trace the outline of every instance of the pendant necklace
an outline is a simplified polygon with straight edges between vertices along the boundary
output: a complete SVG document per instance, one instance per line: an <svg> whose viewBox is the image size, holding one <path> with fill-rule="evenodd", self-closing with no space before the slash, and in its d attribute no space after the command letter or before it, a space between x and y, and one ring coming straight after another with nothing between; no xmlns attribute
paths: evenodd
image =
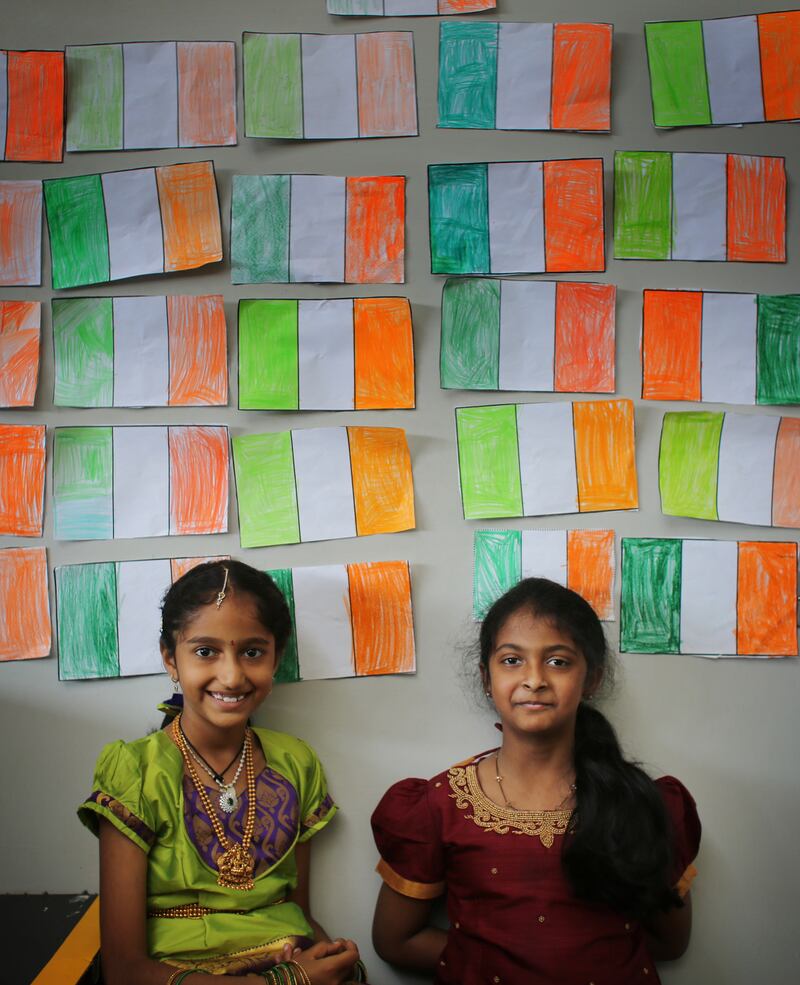
<svg viewBox="0 0 800 985"><path fill-rule="evenodd" d="M499 752L495 754L495 778L506 808L513 810L518 810L507 797L503 787L503 783L504 777L500 774L499 757ZM569 786L569 791L556 808L550 810L557 811L562 810L577 791L577 786L573 781ZM534 813L546 813L544 812L531 812Z"/></svg>
<svg viewBox="0 0 800 985"><path fill-rule="evenodd" d="M178 728L189 753L198 765L202 767L212 778L220 789L219 800L220 808L228 815L232 814L238 807L238 797L235 790L235 786L240 776L245 763L245 745L244 740L240 750L226 768L221 773L217 773L207 762L195 748L183 731L179 715L178 722ZM224 775L230 768L239 756L239 764L232 780L228 783L224 783Z"/></svg>

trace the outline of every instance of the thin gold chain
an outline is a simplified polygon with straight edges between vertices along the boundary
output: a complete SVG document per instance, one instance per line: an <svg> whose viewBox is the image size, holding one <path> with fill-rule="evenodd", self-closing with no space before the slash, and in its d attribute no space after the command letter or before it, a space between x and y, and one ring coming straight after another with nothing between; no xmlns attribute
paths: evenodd
<svg viewBox="0 0 800 985"><path fill-rule="evenodd" d="M495 765L495 778L506 808L513 810L518 810L508 798L503 787L503 782L504 778L501 774L499 760L499 751L494 755ZM569 791L558 805L551 810L557 811L562 810L575 793L577 788L573 781L569 786Z"/></svg>

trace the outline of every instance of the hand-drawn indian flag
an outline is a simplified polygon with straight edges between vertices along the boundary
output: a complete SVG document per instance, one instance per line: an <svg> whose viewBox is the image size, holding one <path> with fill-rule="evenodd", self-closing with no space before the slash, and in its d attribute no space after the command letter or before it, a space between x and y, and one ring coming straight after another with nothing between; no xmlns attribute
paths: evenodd
<svg viewBox="0 0 800 985"><path fill-rule="evenodd" d="M621 652L658 653L680 653L713 656L797 656L798 545L793 542L730 542L714 540L658 538L623 538L620 634Z"/></svg>
<svg viewBox="0 0 800 985"><path fill-rule="evenodd" d="M440 375L441 387L454 389L613 393L615 388L615 315L616 287L604 284L465 278L449 278L445 284L442 297Z"/></svg>
<svg viewBox="0 0 800 985"><path fill-rule="evenodd" d="M190 426L57 427L54 432L53 473L53 496L55 512L55 538L62 540L83 540L222 533L227 530L228 496L228 432L225 426Z"/></svg>
<svg viewBox="0 0 800 985"><path fill-rule="evenodd" d="M605 270L603 215L603 159L576 159L570 160L428 165L431 272L449 274L597 271Z"/></svg>
<svg viewBox="0 0 800 985"><path fill-rule="evenodd" d="M730 154L653 152L615 152L614 252L617 259L786 262L786 175L784 158Z"/></svg>
<svg viewBox="0 0 800 985"><path fill-rule="evenodd" d="M481 530L474 533L473 613L476 621L482 620L493 603L522 579L530 577L547 578L580 594L590 603L601 620L610 621L614 619L613 596L615 567L614 530L558 530Z"/></svg>
<svg viewBox="0 0 800 985"><path fill-rule="evenodd" d="M48 656L51 648L51 624L49 607L46 551L44 547L12 548L0 550L0 610L4 614L0 624L0 661L8 661L39 658Z"/></svg>
<svg viewBox="0 0 800 985"><path fill-rule="evenodd" d="M414 136L418 134L413 34L409 32L376 32L360 34L259 34L246 32L243 36L245 134L249 137L304 139L346 139L350 138Z"/></svg>
<svg viewBox="0 0 800 985"><path fill-rule="evenodd" d="M192 163L44 180L44 194L50 237L53 287L58 289L110 281L147 274L164 273L196 268L222 259L220 216L213 162Z"/></svg>
<svg viewBox="0 0 800 985"><path fill-rule="evenodd" d="M634 448L634 414L631 400L617 400L464 407L455 409L460 479L463 510L466 519L529 516L638 508L638 498Z"/></svg>
<svg viewBox="0 0 800 985"><path fill-rule="evenodd" d="M762 295L741 293L673 290L644 290L641 345L643 374L642 395L644 399L706 401L719 403L762 404L800 404L800 295Z"/></svg>
<svg viewBox="0 0 800 985"><path fill-rule="evenodd" d="M794 120L800 116L800 9L761 14L703 20L653 22L645 24L645 31L655 126L665 127L711 125Z"/></svg>
<svg viewBox="0 0 800 985"><path fill-rule="evenodd" d="M41 282L42 192L42 182L38 180L0 180L0 287L19 286L38 286Z"/></svg>
<svg viewBox="0 0 800 985"><path fill-rule="evenodd" d="M241 547L253 547L352 537L413 529L415 525L412 470L405 432L398 428L376 427L335 427L296 430L234 437L232 442L236 480Z"/></svg>
<svg viewBox="0 0 800 985"><path fill-rule="evenodd" d="M327 0L327 10L329 14L363 16L413 16L467 14L496 8L496 0Z"/></svg>
<svg viewBox="0 0 800 985"><path fill-rule="evenodd" d="M64 94L65 86L64 55L62 51L0 51L0 161L59 162L63 160L64 132Z"/></svg>
<svg viewBox="0 0 800 985"><path fill-rule="evenodd" d="M231 254L233 283L337 282L342 283L402 283L404 279L405 215L405 177L399 176L347 177L294 174L261 176L233 175Z"/></svg>
<svg viewBox="0 0 800 985"><path fill-rule="evenodd" d="M45 425L0 424L0 535L41 537L43 528L43 512L45 469Z"/></svg>
<svg viewBox="0 0 800 985"><path fill-rule="evenodd" d="M223 295L177 296L54 299L51 306L55 356L54 406L93 407L126 407L223 405L227 403L227 348Z"/></svg>
<svg viewBox="0 0 800 985"><path fill-rule="evenodd" d="M659 459L659 481L662 513L669 515L771 526L800 527L800 418L691 411L665 413L662 425Z"/></svg>
<svg viewBox="0 0 800 985"><path fill-rule="evenodd" d="M30 407L34 405L38 380L41 320L41 304L37 301L0 301L0 407Z"/></svg>
<svg viewBox="0 0 800 985"><path fill-rule="evenodd" d="M239 337L239 406L243 409L282 410L353 410L414 408L415 402L414 350L410 303L403 297L379 297L354 299L298 300L240 300L238 315Z"/></svg>

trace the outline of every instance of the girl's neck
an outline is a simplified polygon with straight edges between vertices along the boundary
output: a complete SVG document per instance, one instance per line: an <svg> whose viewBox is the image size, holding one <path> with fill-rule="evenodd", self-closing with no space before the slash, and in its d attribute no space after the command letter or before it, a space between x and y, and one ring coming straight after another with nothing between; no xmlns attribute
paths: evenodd
<svg viewBox="0 0 800 985"><path fill-rule="evenodd" d="M554 735L542 736L521 734L507 730L503 735L503 740L499 753L504 770L521 778L535 776L541 780L548 777L559 778L572 774L574 770L574 735Z"/></svg>
<svg viewBox="0 0 800 985"><path fill-rule="evenodd" d="M226 764L242 745L246 729L246 723L237 724L225 729L215 726L203 719L183 711L180 720L180 725L186 737L195 749L213 766L217 766L222 759Z"/></svg>

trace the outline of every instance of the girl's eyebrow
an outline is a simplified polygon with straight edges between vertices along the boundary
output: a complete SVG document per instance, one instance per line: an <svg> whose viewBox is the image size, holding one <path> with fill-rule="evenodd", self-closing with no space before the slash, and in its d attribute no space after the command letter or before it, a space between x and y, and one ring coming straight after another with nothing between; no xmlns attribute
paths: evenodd
<svg viewBox="0 0 800 985"><path fill-rule="evenodd" d="M193 645L202 644L225 644L223 639L206 636L198 636L183 640L187 644ZM258 643L266 646L270 641L265 637L254 636L238 641L237 645L243 646Z"/></svg>

